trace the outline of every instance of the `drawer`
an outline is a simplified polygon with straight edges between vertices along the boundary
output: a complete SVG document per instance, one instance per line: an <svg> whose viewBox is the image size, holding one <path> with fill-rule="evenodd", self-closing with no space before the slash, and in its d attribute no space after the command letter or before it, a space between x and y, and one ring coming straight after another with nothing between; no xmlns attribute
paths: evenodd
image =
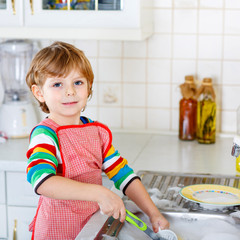
<svg viewBox="0 0 240 240"><path fill-rule="evenodd" d="M37 206L37 204L39 196L35 194L30 183L27 182L27 178L26 173L22 172L8 172L6 173L7 191L7 201L8 205L15 206Z"/></svg>
<svg viewBox="0 0 240 240"><path fill-rule="evenodd" d="M4 204L6 202L5 200L6 198L5 195L6 197L5 193L6 189L5 188L5 176L3 171L0 171L0 204Z"/></svg>
<svg viewBox="0 0 240 240"><path fill-rule="evenodd" d="M31 237L32 233L27 229L29 229L29 225L34 217L36 212L36 208L30 207L8 207L8 239L13 239L13 236L14 224L16 220L16 239L19 240L31 240Z"/></svg>
<svg viewBox="0 0 240 240"><path fill-rule="evenodd" d="M1 204L0 205L0 239L5 238L7 238L7 223L6 210L6 206Z"/></svg>

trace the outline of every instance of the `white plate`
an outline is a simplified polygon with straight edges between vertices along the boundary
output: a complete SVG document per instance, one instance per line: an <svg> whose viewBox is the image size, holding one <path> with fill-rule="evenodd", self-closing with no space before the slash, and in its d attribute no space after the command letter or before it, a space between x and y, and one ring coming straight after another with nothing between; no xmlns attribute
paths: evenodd
<svg viewBox="0 0 240 240"><path fill-rule="evenodd" d="M192 185L184 187L180 190L180 195L184 198L191 201L196 202L204 206L207 206L215 208L229 207L230 206L240 205L240 189L222 185L210 184L195 184L197 185Z"/></svg>

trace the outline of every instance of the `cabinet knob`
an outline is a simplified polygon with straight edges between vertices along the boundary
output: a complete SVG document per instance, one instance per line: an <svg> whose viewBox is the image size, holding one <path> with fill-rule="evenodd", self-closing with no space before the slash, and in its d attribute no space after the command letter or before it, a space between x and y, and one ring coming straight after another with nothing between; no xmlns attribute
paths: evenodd
<svg viewBox="0 0 240 240"><path fill-rule="evenodd" d="M16 15L15 2L15 0L10 1L12 2L12 5L13 15Z"/></svg>
<svg viewBox="0 0 240 240"><path fill-rule="evenodd" d="M13 235L13 240L17 240L17 221L15 218L14 222Z"/></svg>
<svg viewBox="0 0 240 240"><path fill-rule="evenodd" d="M33 0L30 0L30 2L31 14L34 15L34 11Z"/></svg>

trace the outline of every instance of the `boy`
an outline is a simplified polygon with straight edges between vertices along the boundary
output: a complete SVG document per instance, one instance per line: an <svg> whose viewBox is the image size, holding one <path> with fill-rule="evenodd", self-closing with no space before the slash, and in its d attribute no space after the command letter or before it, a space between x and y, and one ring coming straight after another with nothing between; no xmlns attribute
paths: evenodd
<svg viewBox="0 0 240 240"><path fill-rule="evenodd" d="M33 231L32 239L59 239L70 240L75 238L89 219L99 208L104 214L118 218L123 222L126 216L125 209L122 199L110 190L102 186L101 174L103 170L110 179L114 181L115 186L119 189L138 205L149 217L155 232L157 232L159 227L163 229L168 228L169 224L153 203L139 178L127 164L127 160L121 157L112 145L112 135L108 127L100 123L81 116L81 112L85 109L87 101L92 93L92 86L94 77L90 63L82 51L69 44L57 41L50 46L39 51L34 58L26 77L26 81L33 94L40 104L41 109L50 115L34 128L30 137L30 145L27 154L28 159L27 176L28 181L33 185L34 190L40 197L36 215L29 229Z"/></svg>

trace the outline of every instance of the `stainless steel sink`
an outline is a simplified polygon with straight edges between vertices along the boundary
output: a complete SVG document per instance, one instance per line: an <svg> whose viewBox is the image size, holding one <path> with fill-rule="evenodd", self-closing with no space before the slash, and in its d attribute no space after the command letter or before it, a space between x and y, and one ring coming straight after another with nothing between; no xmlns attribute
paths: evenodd
<svg viewBox="0 0 240 240"><path fill-rule="evenodd" d="M222 175L200 174L192 174L186 173L182 174L178 173L173 173L146 171L141 171L137 173L141 177L143 185L148 189L157 188L163 194L162 198L173 202L176 208L178 208L180 211L186 209L190 212L193 211L195 212L204 211L203 207L197 203L192 202L187 200L183 198L173 190L176 188L182 188L182 187L194 184L216 184L228 186L238 188L240 189L240 177L236 176ZM230 212L240 210L239 206L235 207L237 206L219 210L217 211L224 212Z"/></svg>
<svg viewBox="0 0 240 240"><path fill-rule="evenodd" d="M223 175L199 174L157 172L147 171L141 171L137 173L141 177L143 185L148 189L158 189L162 193L161 198L169 201L172 205L160 210L169 221L171 225L171 229L178 235L179 239L186 240L201 240L203 235L205 236L209 235L211 237L205 239L218 239L217 233L218 234L222 233L226 240L227 239L240 240L240 219L231 217L230 214L240 210L239 206L228 207L219 209L207 209L197 203L189 201L183 198L178 194L176 194L176 188L182 188L182 187L194 184L217 184L240 188L240 177L235 176ZM111 231L119 233L118 240L126 240L126 237L120 239L123 231L128 232L132 231L132 227L128 228L127 224L115 224L119 230ZM140 240L150 239L142 233L136 238ZM129 235L128 239L134 239L134 232L132 237Z"/></svg>
<svg viewBox="0 0 240 240"><path fill-rule="evenodd" d="M163 212L163 215L167 218L170 223L171 228L177 235L179 240L200 240L205 239L217 240L220 235L222 240L224 235L226 240L240 240L240 219L236 219L227 214L220 213L214 212L185 212L187 213L179 212Z"/></svg>

